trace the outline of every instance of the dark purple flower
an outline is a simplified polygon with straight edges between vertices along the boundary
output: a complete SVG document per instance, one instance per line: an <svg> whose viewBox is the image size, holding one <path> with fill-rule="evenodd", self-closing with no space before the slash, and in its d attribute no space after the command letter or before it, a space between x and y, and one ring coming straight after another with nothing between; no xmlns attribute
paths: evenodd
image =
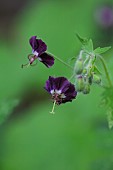
<svg viewBox="0 0 113 170"><path fill-rule="evenodd" d="M37 36L32 36L29 40L29 42L32 48L32 55L29 55L28 57L29 61L29 65L32 65L33 62L37 60L35 59L37 59L44 64L49 68L50 67L54 64L54 59L51 55L46 52L47 48L47 46L41 39L37 39ZM27 63L26 65L28 65ZM22 66L24 66L23 64Z"/></svg>
<svg viewBox="0 0 113 170"><path fill-rule="evenodd" d="M56 78L49 76L49 79L46 81L45 88L52 96L52 98L57 105L68 102L70 102L74 99L76 98L77 93L73 84L68 81L65 77L58 77Z"/></svg>

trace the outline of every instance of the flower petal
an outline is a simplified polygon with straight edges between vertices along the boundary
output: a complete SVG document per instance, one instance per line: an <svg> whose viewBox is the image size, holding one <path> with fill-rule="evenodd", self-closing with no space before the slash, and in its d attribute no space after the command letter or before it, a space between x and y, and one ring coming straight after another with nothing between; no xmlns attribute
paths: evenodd
<svg viewBox="0 0 113 170"><path fill-rule="evenodd" d="M35 50L39 53L39 56L47 50L47 45L40 39L36 39L38 46L39 47Z"/></svg>
<svg viewBox="0 0 113 170"><path fill-rule="evenodd" d="M36 53L37 51L38 55L40 55L46 51L47 49L47 45L40 39L35 38L38 36L32 36L29 41L30 44L33 50L33 53Z"/></svg>
<svg viewBox="0 0 113 170"><path fill-rule="evenodd" d="M35 52L38 47L37 41L36 37L38 36L32 36L29 40L29 42L33 50L34 50Z"/></svg>
<svg viewBox="0 0 113 170"><path fill-rule="evenodd" d="M64 95L67 97L63 99L62 103L70 102L74 99L76 98L77 92L75 89L75 86L74 85L70 83L69 87L68 88L65 92Z"/></svg>
<svg viewBox="0 0 113 170"><path fill-rule="evenodd" d="M48 68L52 66L54 63L54 59L50 54L44 53L42 54L38 57L39 61L46 65Z"/></svg>
<svg viewBox="0 0 113 170"><path fill-rule="evenodd" d="M61 90L62 94L63 93L67 90L70 83L65 77L59 77L55 78L55 86L56 90Z"/></svg>
<svg viewBox="0 0 113 170"><path fill-rule="evenodd" d="M49 75L49 79L47 80L44 88L45 88L50 94L52 90L55 90L54 84L55 82L55 78L50 76Z"/></svg>

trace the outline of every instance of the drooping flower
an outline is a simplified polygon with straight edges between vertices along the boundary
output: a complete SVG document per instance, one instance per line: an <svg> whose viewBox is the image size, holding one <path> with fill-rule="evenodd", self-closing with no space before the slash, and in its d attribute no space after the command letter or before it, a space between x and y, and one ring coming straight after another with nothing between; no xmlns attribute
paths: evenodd
<svg viewBox="0 0 113 170"><path fill-rule="evenodd" d="M22 67L26 65L32 65L37 59L49 68L50 67L54 64L54 60L53 56L52 56L46 52L47 48L47 46L41 39L37 39L37 36L32 36L29 40L29 42L32 48L32 54L28 55L29 63L24 65L22 65Z"/></svg>
<svg viewBox="0 0 113 170"><path fill-rule="evenodd" d="M47 80L44 88L52 95L52 98L55 104L59 105L63 103L70 102L74 99L76 98L77 92L75 89L75 86L64 77L56 77L56 78L49 76L49 79Z"/></svg>

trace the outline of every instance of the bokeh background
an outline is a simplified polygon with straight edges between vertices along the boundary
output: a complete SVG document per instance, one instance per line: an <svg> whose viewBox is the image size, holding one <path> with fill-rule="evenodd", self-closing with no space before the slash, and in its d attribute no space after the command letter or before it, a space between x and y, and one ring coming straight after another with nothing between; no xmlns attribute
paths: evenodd
<svg viewBox="0 0 113 170"><path fill-rule="evenodd" d="M108 130L105 108L100 106L102 89L96 86L92 86L90 95L78 95L77 99L72 102L56 107L56 114L52 116L49 112L53 106L49 96L43 87L49 75L62 76L70 77L73 72L57 61L55 63L54 67L47 69L44 65L40 63L36 66L22 69L21 64L27 63L27 55L32 52L28 40L32 35L36 35L44 40L48 46L48 51L52 53L73 65L73 63L70 58L77 56L81 47L81 45L77 39L75 34L77 33L84 37L89 37L93 39L95 48L99 46L106 46L113 45L113 2L108 0L78 0L44 0L37 1L35 0L0 0L0 76L0 146L0 170L84 170L113 170L113 130ZM113 71L112 65L113 50L112 50L104 56L107 62L109 70Z"/></svg>

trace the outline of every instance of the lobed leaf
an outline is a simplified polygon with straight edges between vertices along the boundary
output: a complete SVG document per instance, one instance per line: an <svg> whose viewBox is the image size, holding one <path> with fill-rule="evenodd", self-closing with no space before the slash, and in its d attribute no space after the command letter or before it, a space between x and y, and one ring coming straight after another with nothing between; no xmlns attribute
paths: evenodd
<svg viewBox="0 0 113 170"><path fill-rule="evenodd" d="M97 54L102 54L108 51L111 47L110 46L108 47L102 47L104 48L99 47L94 50L94 53Z"/></svg>
<svg viewBox="0 0 113 170"><path fill-rule="evenodd" d="M77 34L76 35L77 37L82 44L84 46L82 47L84 51L89 52L87 53L93 52L93 44L92 39L83 38L81 37Z"/></svg>

